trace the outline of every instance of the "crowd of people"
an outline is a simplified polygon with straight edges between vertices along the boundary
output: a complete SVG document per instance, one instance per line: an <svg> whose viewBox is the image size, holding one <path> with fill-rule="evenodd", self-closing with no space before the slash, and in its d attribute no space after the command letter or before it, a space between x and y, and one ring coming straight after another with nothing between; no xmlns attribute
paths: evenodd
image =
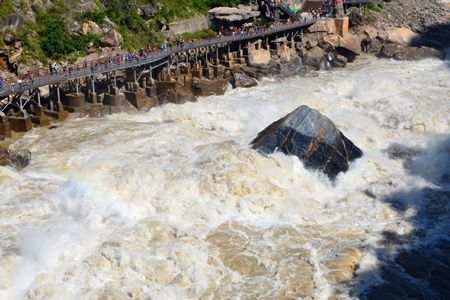
<svg viewBox="0 0 450 300"><path fill-rule="evenodd" d="M4 89L5 84L8 83L9 89L7 92L15 92L15 83L19 89L23 89L30 85L34 85L34 78L52 75L57 75L70 76L75 72L82 70L90 70L92 73L102 67L106 70L114 64L122 64L145 59L154 55L159 51L164 52L174 48L179 49L183 49L186 44L192 45L196 40L191 39L186 42L182 37L177 39L166 40L160 44L159 48L150 46L145 49L141 49L138 51L125 54L116 54L115 56L91 61L84 60L83 62L69 65L62 65L55 63L49 65L47 70L34 68L36 69L29 71L16 81L6 80L0 76L0 94ZM217 38L224 36L241 36L264 31L283 24L277 22L264 25L260 25L253 23L246 23L240 26L227 26L229 27L220 26L218 33ZM315 21L320 15L319 11L311 11L310 14ZM307 20L304 16L299 22L303 22ZM288 23L293 22L289 18Z"/></svg>

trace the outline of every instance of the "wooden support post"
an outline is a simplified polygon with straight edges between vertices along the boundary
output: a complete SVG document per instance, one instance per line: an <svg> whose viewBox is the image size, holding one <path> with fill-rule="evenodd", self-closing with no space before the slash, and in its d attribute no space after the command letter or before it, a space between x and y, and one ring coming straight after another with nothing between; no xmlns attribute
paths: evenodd
<svg viewBox="0 0 450 300"><path fill-rule="evenodd" d="M137 78L136 69L133 70L134 76L134 82L136 83L137 82Z"/></svg>
<svg viewBox="0 0 450 300"><path fill-rule="evenodd" d="M41 107L41 103L40 92L38 88L37 93L38 106Z"/></svg>
<svg viewBox="0 0 450 300"><path fill-rule="evenodd" d="M95 80L93 76L92 77L91 81L92 85L92 93L96 92L95 91Z"/></svg>
<svg viewBox="0 0 450 300"><path fill-rule="evenodd" d="M117 81L116 76L116 72L114 72L114 82L113 80L114 84L114 87L117 87Z"/></svg>

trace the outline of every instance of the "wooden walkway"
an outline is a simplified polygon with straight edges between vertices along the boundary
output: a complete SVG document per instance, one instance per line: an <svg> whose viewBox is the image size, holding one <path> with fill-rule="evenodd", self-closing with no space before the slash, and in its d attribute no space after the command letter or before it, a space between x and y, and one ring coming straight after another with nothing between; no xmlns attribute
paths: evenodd
<svg viewBox="0 0 450 300"><path fill-rule="evenodd" d="M309 26L316 22L312 18L308 18L301 21L288 24L276 25L268 29L260 30L250 33L246 33L233 36L224 36L185 43L183 46L173 46L163 51L153 52L146 57L124 61L119 63L116 57L112 57L110 62L109 58L96 61L89 61L87 67L78 68L74 68L70 72L66 70L65 74L57 74L41 76L15 83L7 82L3 83L3 90L0 94L0 99L15 94L21 93L28 90L33 90L45 86L53 85L82 78L103 74L126 69L131 69L142 66L152 66L152 64L159 64L163 61L169 59L171 55L178 53L215 45L221 46L236 42L244 41L267 36L287 31L298 29Z"/></svg>

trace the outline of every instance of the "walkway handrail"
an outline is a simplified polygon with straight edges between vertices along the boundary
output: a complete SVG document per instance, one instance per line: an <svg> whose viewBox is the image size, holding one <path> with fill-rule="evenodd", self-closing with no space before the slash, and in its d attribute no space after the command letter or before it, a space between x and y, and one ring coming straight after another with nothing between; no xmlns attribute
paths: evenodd
<svg viewBox="0 0 450 300"><path fill-rule="evenodd" d="M314 18L305 18L301 21L283 25L276 25L266 29L257 30L253 32L247 32L230 36L223 36L186 43L182 45L170 47L165 50L161 50L156 52L152 52L148 55L139 59L135 59L118 62L117 57L105 58L87 62L91 65L90 66L81 68L71 68L68 65L64 74L55 74L44 76L38 76L37 78L24 80L20 82L3 84L3 92L0 92L0 97L3 97L28 90L35 89L44 86L95 75L146 65L159 61L179 52L186 51L203 47L239 41L247 40L289 30L315 24Z"/></svg>

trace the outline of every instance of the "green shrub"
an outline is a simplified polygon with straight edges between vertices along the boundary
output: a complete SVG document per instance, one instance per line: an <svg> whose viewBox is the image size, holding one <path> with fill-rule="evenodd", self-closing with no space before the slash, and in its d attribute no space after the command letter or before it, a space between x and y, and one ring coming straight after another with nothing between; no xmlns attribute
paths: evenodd
<svg viewBox="0 0 450 300"><path fill-rule="evenodd" d="M142 18L138 15L137 10L137 4L133 1L111 0L105 2L106 11L106 15L113 21L117 24L126 26L133 31L137 31L141 30L144 26L144 22Z"/></svg>
<svg viewBox="0 0 450 300"><path fill-rule="evenodd" d="M217 33L211 30L206 29L204 30L194 32L190 32L182 34L182 36L185 40L194 39L204 39L212 37L216 37Z"/></svg>
<svg viewBox="0 0 450 300"><path fill-rule="evenodd" d="M0 0L0 18L8 15L13 13L14 12L14 8L13 1L11 0Z"/></svg>
<svg viewBox="0 0 450 300"><path fill-rule="evenodd" d="M368 2L367 5L367 9L373 11L377 12L381 12L381 8L377 5L371 2Z"/></svg>
<svg viewBox="0 0 450 300"><path fill-rule="evenodd" d="M102 25L104 22L104 18L106 17L106 13L102 11L97 10L95 11L89 11L79 14L75 17L77 20L81 22L92 21L98 24L98 25Z"/></svg>

